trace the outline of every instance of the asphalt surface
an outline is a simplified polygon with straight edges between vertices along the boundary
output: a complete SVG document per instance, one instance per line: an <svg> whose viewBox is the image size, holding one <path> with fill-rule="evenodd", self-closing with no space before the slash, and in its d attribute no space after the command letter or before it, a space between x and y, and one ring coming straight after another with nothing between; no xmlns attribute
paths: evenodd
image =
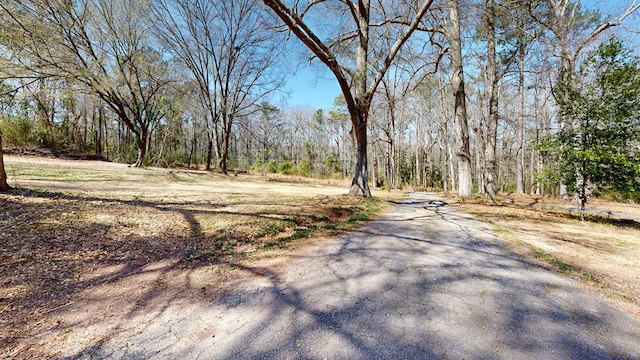
<svg viewBox="0 0 640 360"><path fill-rule="evenodd" d="M82 354L78 358L171 359L640 359L640 322L607 304L597 296L584 292L571 282L521 258L505 249L504 243L492 237L491 230L481 223L447 205L441 198L415 193L378 219L357 230L311 248L304 254L277 270L256 267L251 269L257 276L234 288L209 305L170 307L151 322L140 326L131 338L109 341Z"/></svg>

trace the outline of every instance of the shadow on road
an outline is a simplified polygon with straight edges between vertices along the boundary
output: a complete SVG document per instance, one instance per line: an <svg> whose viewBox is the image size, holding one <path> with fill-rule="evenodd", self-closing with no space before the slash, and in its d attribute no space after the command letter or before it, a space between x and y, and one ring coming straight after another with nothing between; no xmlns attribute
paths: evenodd
<svg viewBox="0 0 640 360"><path fill-rule="evenodd" d="M110 357L131 359L140 358L291 359L339 358L360 359L541 359L640 359L640 326L638 322L564 280L506 250L502 243L493 238L485 226L450 207L442 200L422 195L413 195L384 216L357 230L316 246L281 269L258 265L241 267L242 271L253 274L253 280L229 290L211 304L177 313L173 321L162 318L128 339L95 347L70 358Z"/></svg>

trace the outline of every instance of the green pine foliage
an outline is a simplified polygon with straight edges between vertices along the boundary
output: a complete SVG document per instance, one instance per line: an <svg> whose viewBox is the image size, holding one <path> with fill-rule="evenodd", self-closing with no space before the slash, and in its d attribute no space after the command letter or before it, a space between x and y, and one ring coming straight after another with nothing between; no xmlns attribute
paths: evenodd
<svg viewBox="0 0 640 360"><path fill-rule="evenodd" d="M612 38L588 54L575 75L564 73L554 89L554 95L561 114L561 128L558 134L545 141L544 148L552 153L556 161L554 168L558 173L551 175L557 180L563 180L581 201L583 208L591 192L602 193L624 193L633 198L640 194L640 62L620 40Z"/></svg>

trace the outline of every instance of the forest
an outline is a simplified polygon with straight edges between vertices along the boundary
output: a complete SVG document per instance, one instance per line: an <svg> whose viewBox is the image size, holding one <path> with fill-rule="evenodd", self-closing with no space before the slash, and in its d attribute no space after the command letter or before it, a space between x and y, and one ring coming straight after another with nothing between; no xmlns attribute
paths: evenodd
<svg viewBox="0 0 640 360"><path fill-rule="evenodd" d="M617 199L640 201L640 64L637 57L640 5L637 1L375 0L292 1L278 0L4 0L0 6L0 187L7 190L7 175L2 164L2 150L47 149L55 154L80 154L134 166L193 167L224 173L279 173L322 178L353 178L351 193L369 197L369 187L437 189L467 197L482 194L490 199L500 192L574 196L584 204L591 194ZM331 109L288 103L285 85L294 72L327 68L341 87Z"/></svg>

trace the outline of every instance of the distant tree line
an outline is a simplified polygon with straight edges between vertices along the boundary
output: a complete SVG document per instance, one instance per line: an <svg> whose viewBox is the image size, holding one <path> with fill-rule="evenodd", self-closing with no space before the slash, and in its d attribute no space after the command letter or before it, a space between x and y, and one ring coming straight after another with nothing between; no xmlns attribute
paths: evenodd
<svg viewBox="0 0 640 360"><path fill-rule="evenodd" d="M479 193L493 199L499 191L564 196L568 189L586 199L587 192L638 200L640 177L637 65L624 29L637 27L637 5L631 1L614 9L592 9L575 0L546 0L519 2L498 0L324 1L243 0L223 1L197 0L112 0L5 0L0 5L0 141L5 148L50 148L54 151L93 154L109 160L141 165L197 167L226 173L235 171L274 172L304 176L353 178L351 192L368 197L370 187L444 189L465 197ZM309 59L316 66L324 66L336 77L341 89L331 110L289 104L282 99L286 80L300 63ZM0 186L6 176L0 165Z"/></svg>

